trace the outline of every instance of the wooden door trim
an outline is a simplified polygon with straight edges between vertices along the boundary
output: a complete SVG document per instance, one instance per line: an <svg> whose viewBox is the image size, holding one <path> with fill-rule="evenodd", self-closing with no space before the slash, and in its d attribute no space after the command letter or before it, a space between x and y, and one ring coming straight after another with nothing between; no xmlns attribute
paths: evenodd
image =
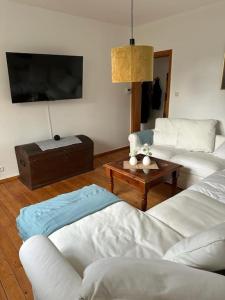
<svg viewBox="0 0 225 300"><path fill-rule="evenodd" d="M131 105L131 120L130 133L135 132L140 130L141 116L141 83L132 83ZM154 52L154 58L167 57L169 57L169 62L168 83L168 91L166 101L166 105L164 106L163 117L168 117L169 113L169 109L170 91L171 81L172 61L172 57L173 49L168 49L170 50L166 50Z"/></svg>
<svg viewBox="0 0 225 300"><path fill-rule="evenodd" d="M130 133L135 132L140 130L141 116L141 83L137 82L133 82L135 83L132 83L131 94L131 116Z"/></svg>

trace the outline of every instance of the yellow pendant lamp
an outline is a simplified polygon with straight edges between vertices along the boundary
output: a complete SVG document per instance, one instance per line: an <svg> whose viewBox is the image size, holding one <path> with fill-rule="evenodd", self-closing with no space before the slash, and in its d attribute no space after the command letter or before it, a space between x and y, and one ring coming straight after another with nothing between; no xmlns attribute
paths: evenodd
<svg viewBox="0 0 225 300"><path fill-rule="evenodd" d="M133 37L133 0L131 0L131 34L130 45L120 47L112 48L111 52L112 72L112 83L132 82L136 82L153 81L153 53L154 51L152 46L135 45L135 41Z"/></svg>

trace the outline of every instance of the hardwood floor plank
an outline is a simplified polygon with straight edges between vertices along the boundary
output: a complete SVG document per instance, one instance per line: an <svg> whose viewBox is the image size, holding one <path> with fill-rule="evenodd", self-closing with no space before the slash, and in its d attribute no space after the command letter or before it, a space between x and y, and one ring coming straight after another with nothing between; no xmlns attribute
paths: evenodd
<svg viewBox="0 0 225 300"><path fill-rule="evenodd" d="M18 300L26 300L26 298L21 289L18 283L10 266L7 262L8 261L4 260L1 256L0 261L0 276L2 285L4 290L7 297L7 299Z"/></svg>
<svg viewBox="0 0 225 300"><path fill-rule="evenodd" d="M4 260L10 267L13 273L15 279L18 283L19 288L20 287L21 291L25 297L26 300L28 296L30 300L31 299L30 297L31 295L32 297L30 284L28 282L21 265L18 254L21 243L16 248L10 237L7 230L4 234L0 234L0 247L1 257L5 259ZM0 226L0 230L2 233L2 229ZM16 234L17 236L17 231Z"/></svg>
<svg viewBox="0 0 225 300"><path fill-rule="evenodd" d="M19 251L20 248L22 244L22 241L18 233L18 231L15 224L11 224L7 229L7 233L10 239L17 251Z"/></svg>
<svg viewBox="0 0 225 300"><path fill-rule="evenodd" d="M0 299L3 300L7 300L8 299L5 292L1 282L0 283Z"/></svg>
<svg viewBox="0 0 225 300"><path fill-rule="evenodd" d="M22 266L16 270L16 277L19 284L22 292L24 295L26 300L33 300L33 296L32 287L30 283L27 279L26 275L25 275L23 267Z"/></svg>
<svg viewBox="0 0 225 300"><path fill-rule="evenodd" d="M23 208L23 206L29 204L27 203L32 204L37 201L30 201L35 197L29 197L28 195L29 191L20 181L16 180L17 181L13 182L15 184L11 184L11 182L7 182L4 186L8 194L10 194L13 198L14 201L15 199Z"/></svg>
<svg viewBox="0 0 225 300"><path fill-rule="evenodd" d="M5 209L1 204L0 206L0 224L2 227L9 228L7 227L11 225L9 224L12 224L15 220L15 219L11 217L12 216L8 213L7 209Z"/></svg>
<svg viewBox="0 0 225 300"><path fill-rule="evenodd" d="M22 208L24 206L25 202L22 204L18 201L13 196L7 189L5 186L5 184L1 184L0 187L0 201L2 204L2 205L6 207L10 214L14 216L15 218L18 214L21 207ZM12 183L13 184L14 184L13 180Z"/></svg>

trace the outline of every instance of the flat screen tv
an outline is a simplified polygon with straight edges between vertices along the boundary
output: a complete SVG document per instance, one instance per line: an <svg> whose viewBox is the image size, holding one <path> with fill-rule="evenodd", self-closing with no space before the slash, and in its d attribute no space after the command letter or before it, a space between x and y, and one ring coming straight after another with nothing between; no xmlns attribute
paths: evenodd
<svg viewBox="0 0 225 300"><path fill-rule="evenodd" d="M58 100L82 98L83 59L83 56L68 56L60 55L38 54L19 53L7 52L6 54L12 102L15 103L28 102L43 101Z"/></svg>
<svg viewBox="0 0 225 300"><path fill-rule="evenodd" d="M224 58L224 65L223 74L222 83L222 87L220 88L225 89L225 56Z"/></svg>

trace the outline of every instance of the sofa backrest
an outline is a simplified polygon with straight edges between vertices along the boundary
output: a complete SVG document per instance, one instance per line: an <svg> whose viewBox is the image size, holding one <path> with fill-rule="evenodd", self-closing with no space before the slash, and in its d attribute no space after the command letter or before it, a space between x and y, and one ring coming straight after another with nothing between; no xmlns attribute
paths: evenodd
<svg viewBox="0 0 225 300"><path fill-rule="evenodd" d="M154 132L154 145L161 145L170 146L187 150L194 151L213 152L215 147L216 128L217 120L194 120L190 119L168 118L156 118L156 124Z"/></svg>
<svg viewBox="0 0 225 300"><path fill-rule="evenodd" d="M220 147L224 142L225 144L225 136L221 135L216 135L215 142L215 150Z"/></svg>
<svg viewBox="0 0 225 300"><path fill-rule="evenodd" d="M177 137L178 133L179 123L178 119L166 118L157 118L155 122L155 127L154 131L153 144L156 145L160 145L171 146L176 147L177 141Z"/></svg>

